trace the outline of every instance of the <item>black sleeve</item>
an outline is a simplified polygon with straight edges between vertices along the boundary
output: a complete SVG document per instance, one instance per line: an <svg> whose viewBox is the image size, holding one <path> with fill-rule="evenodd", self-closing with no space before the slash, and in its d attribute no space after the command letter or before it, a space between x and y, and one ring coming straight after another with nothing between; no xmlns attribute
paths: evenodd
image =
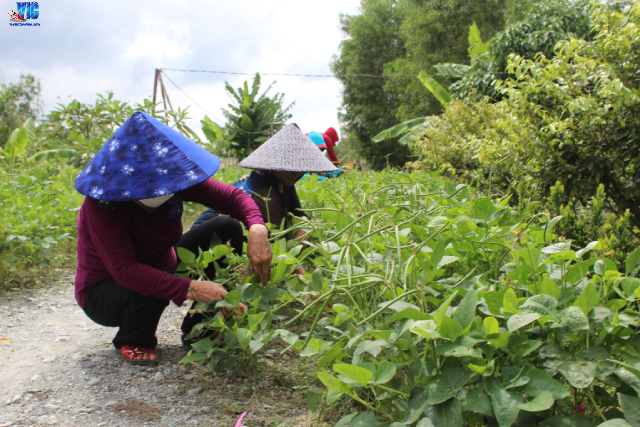
<svg viewBox="0 0 640 427"><path fill-rule="evenodd" d="M265 187L252 194L252 198L258 207L265 222L269 222L273 224L277 227L280 227L282 220L286 218L286 214L283 197L275 187Z"/></svg>
<svg viewBox="0 0 640 427"><path fill-rule="evenodd" d="M294 186L292 189L291 197L289 203L289 207L288 211L292 214L297 217L301 217L306 216L306 213L302 211L301 204L299 197L295 188Z"/></svg>

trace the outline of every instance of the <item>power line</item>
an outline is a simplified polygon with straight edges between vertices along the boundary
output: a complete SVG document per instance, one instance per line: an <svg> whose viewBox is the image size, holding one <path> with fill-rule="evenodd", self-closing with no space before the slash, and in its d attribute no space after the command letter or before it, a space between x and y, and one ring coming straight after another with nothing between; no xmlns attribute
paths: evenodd
<svg viewBox="0 0 640 427"><path fill-rule="evenodd" d="M377 78L404 77L416 78L420 76L411 74L395 74L383 75L361 74L335 74L337 75L305 74L279 73L260 73L261 76L274 76L297 77L325 78L354 77ZM164 68L159 69L165 71L217 74L230 75L240 75L253 76L257 73L236 72L201 70L173 69ZM497 75L508 75L508 72L470 72L465 75L484 75L488 74ZM448 77L440 74L422 74L431 77Z"/></svg>
<svg viewBox="0 0 640 427"><path fill-rule="evenodd" d="M203 110L207 115L211 117L221 125L222 121L214 116L210 113L203 107L200 105L192 98L182 89L174 82L169 78L167 74L163 72L162 74L179 90L190 100L197 106ZM162 73L162 69L160 69L161 71Z"/></svg>
<svg viewBox="0 0 640 427"><path fill-rule="evenodd" d="M219 119L208 112L205 108L200 105L192 98L181 88L166 75L161 69L162 74L179 90L190 100L197 106L203 110L206 114L214 119L219 125L224 126L224 123ZM260 134L264 135L270 131L267 130L260 132L250 132L240 129L235 130L245 134Z"/></svg>

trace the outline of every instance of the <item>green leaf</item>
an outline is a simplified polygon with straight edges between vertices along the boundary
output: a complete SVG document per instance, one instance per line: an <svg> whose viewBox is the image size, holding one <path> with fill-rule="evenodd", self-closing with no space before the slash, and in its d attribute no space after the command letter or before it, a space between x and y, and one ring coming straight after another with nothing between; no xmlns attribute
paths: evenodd
<svg viewBox="0 0 640 427"><path fill-rule="evenodd" d="M444 243L444 239L439 235L436 241L436 245L434 246L433 251L431 254L431 260L432 264L437 265L438 265L444 255L445 247Z"/></svg>
<svg viewBox="0 0 640 427"><path fill-rule="evenodd" d="M574 330L589 330L589 323L588 319L584 314L581 308L575 306L571 306L562 312L559 321L551 325L552 328L563 327L568 327Z"/></svg>
<svg viewBox="0 0 640 427"><path fill-rule="evenodd" d="M188 265L192 265L196 262L195 261L196 258L194 254L188 250L182 247L178 247L177 250L177 254L181 261Z"/></svg>
<svg viewBox="0 0 640 427"><path fill-rule="evenodd" d="M19 155L24 151L28 144L28 135L27 131L24 127L20 127L15 129L11 134L7 142L3 151L9 157L15 157Z"/></svg>
<svg viewBox="0 0 640 427"><path fill-rule="evenodd" d="M507 327L509 332L513 332L533 322L541 317L541 315L537 313L525 313L523 314L516 314L510 317L507 321Z"/></svg>
<svg viewBox="0 0 640 427"><path fill-rule="evenodd" d="M487 395L481 390L483 389L478 388L469 393L466 397L466 407L471 411L479 413L490 417L494 417L491 401Z"/></svg>
<svg viewBox="0 0 640 427"><path fill-rule="evenodd" d="M448 380L445 376L441 374L431 379L427 386L428 396L428 402L433 405L441 403L453 397L456 394L450 390Z"/></svg>
<svg viewBox="0 0 640 427"><path fill-rule="evenodd" d="M308 285L308 291L321 293L322 291L323 281L321 271L320 269L315 269L311 276L311 280Z"/></svg>
<svg viewBox="0 0 640 427"><path fill-rule="evenodd" d="M397 137L403 133L415 128L425 123L429 119L426 117L419 118L413 119L399 124L385 130L376 135L372 140L374 142L380 142L388 139Z"/></svg>
<svg viewBox="0 0 640 427"><path fill-rule="evenodd" d="M278 288L274 288L266 287L268 288L263 288L262 297L261 295L263 301L269 302L279 298L288 292L284 289Z"/></svg>
<svg viewBox="0 0 640 427"><path fill-rule="evenodd" d="M634 427L626 421L626 420L618 418L614 418L607 421L598 425L597 427Z"/></svg>
<svg viewBox="0 0 640 427"><path fill-rule="evenodd" d="M450 318L445 316L442 320L439 329L438 327L438 332L442 338L449 339L454 342L463 332L463 328L454 320Z"/></svg>
<svg viewBox="0 0 640 427"><path fill-rule="evenodd" d="M585 277L589 272L590 267L594 265L598 259L596 258L592 258L587 260L579 262L572 266L566 274L564 275L563 280L572 284L575 284L579 280Z"/></svg>
<svg viewBox="0 0 640 427"><path fill-rule="evenodd" d="M525 411L530 412L538 412L546 410L550 408L554 405L554 400L551 392L544 390L533 399L528 402L524 403L518 404L518 408Z"/></svg>
<svg viewBox="0 0 640 427"><path fill-rule="evenodd" d="M315 414L321 409L322 403L324 392L316 387L309 387L306 392L308 405L311 412Z"/></svg>
<svg viewBox="0 0 640 427"><path fill-rule="evenodd" d="M442 344L437 346L436 353L444 356L459 357L474 357L478 358L482 357L482 353L480 349L474 348L460 344L454 343L448 343Z"/></svg>
<svg viewBox="0 0 640 427"><path fill-rule="evenodd" d="M215 259L218 259L231 252L230 248L228 246L224 245L218 245L214 247L213 247L212 251Z"/></svg>
<svg viewBox="0 0 640 427"><path fill-rule="evenodd" d="M386 340L382 339L378 339L373 341L367 340L360 342L356 348L354 352L354 356L357 356L363 353L367 352L376 357L377 357L383 347L387 347L389 344Z"/></svg>
<svg viewBox="0 0 640 427"><path fill-rule="evenodd" d="M325 353L318 364L317 370L330 363L341 355L343 351L342 343L337 343L329 350Z"/></svg>
<svg viewBox="0 0 640 427"><path fill-rule="evenodd" d="M426 418L422 418L417 424L416 427L434 427L433 423L432 422L429 418L425 417ZM404 426L404 424L401 425Z"/></svg>
<svg viewBox="0 0 640 427"><path fill-rule="evenodd" d="M350 386L342 381L338 378L334 376L330 375L325 372L318 372L317 374L320 381L330 390L335 391L339 393L348 393L350 390Z"/></svg>
<svg viewBox="0 0 640 427"><path fill-rule="evenodd" d="M394 376L396 372L396 367L394 363L384 360L378 365L377 370L375 381L376 384L383 384L391 380Z"/></svg>
<svg viewBox="0 0 640 427"><path fill-rule="evenodd" d="M248 132L253 130L253 122L250 117L246 114L243 114L241 120L241 127L243 130Z"/></svg>
<svg viewBox="0 0 640 427"><path fill-rule="evenodd" d="M432 406L433 419L432 420L433 424L438 426L457 427L462 427L462 421L461 402L457 398L453 398L442 403Z"/></svg>
<svg viewBox="0 0 640 427"><path fill-rule="evenodd" d="M627 421L634 427L640 427L640 398L618 393L618 400L621 407L624 412L624 416Z"/></svg>
<svg viewBox="0 0 640 427"><path fill-rule="evenodd" d="M589 283L584 290L582 294L576 300L573 305L574 306L581 308L586 317L588 316L590 311L598 304L599 300L599 296L594 284L593 283Z"/></svg>
<svg viewBox="0 0 640 427"><path fill-rule="evenodd" d="M262 348L265 344L264 342L257 340L251 340L249 343L249 347L251 354L254 354Z"/></svg>
<svg viewBox="0 0 640 427"><path fill-rule="evenodd" d="M238 339L238 342L240 346L243 350L246 350L253 336L252 332L245 328L238 328L236 332L236 335Z"/></svg>
<svg viewBox="0 0 640 427"><path fill-rule="evenodd" d="M545 391L551 392L552 396L556 400L569 396L568 390L558 381L542 370L529 366L524 372L530 379L523 389L524 392L532 396L536 396Z"/></svg>
<svg viewBox="0 0 640 427"><path fill-rule="evenodd" d="M420 311L410 307L408 307L399 312L395 314L392 318L398 320L406 319L410 319L418 321L423 320L427 320L428 316Z"/></svg>
<svg viewBox="0 0 640 427"><path fill-rule="evenodd" d="M445 63L441 64L436 64L434 67L438 75L441 75L446 77L461 78L467 75L471 71L471 67L463 64L458 64Z"/></svg>
<svg viewBox="0 0 640 427"><path fill-rule="evenodd" d="M343 417L336 423L334 427L349 427L350 424L352 420L356 417L357 413L354 412ZM333 403L332 401L330 404Z"/></svg>
<svg viewBox="0 0 640 427"><path fill-rule="evenodd" d="M640 260L640 247L639 247L631 253L627 258L627 259L625 263L625 270L626 274L629 274L634 271L637 265Z"/></svg>
<svg viewBox="0 0 640 427"><path fill-rule="evenodd" d="M632 277L626 277L621 280L620 283L621 286L627 299L631 301L635 299L636 295L636 291L640 286L640 279Z"/></svg>
<svg viewBox="0 0 640 427"><path fill-rule="evenodd" d="M359 383L364 386L367 385L372 376L372 372L364 368L358 366L347 364L333 364L333 369L340 374L350 379Z"/></svg>
<svg viewBox="0 0 640 427"><path fill-rule="evenodd" d="M353 419L349 425L349 427L377 427L377 421L374 412L362 412L357 417Z"/></svg>
<svg viewBox="0 0 640 427"><path fill-rule="evenodd" d="M490 291L492 292L487 292L482 295L487 305L490 312L495 315L502 315L501 309L502 309L504 298L504 293L496 291Z"/></svg>
<svg viewBox="0 0 640 427"><path fill-rule="evenodd" d="M198 361L203 360L208 358L207 354L205 353L193 353L190 355L186 356L179 361L179 363L186 363Z"/></svg>
<svg viewBox="0 0 640 427"><path fill-rule="evenodd" d="M266 312L261 312L261 313L250 315L248 315L249 329L253 332L264 318L266 314Z"/></svg>
<svg viewBox="0 0 640 427"><path fill-rule="evenodd" d="M521 312L518 309L518 300L517 296L515 292L511 287L505 291L503 302L503 312L506 314L517 314Z"/></svg>
<svg viewBox="0 0 640 427"><path fill-rule="evenodd" d="M593 427L592 423L582 418L575 417L561 416L557 416L550 418L543 421L538 424L539 427Z"/></svg>
<svg viewBox="0 0 640 427"><path fill-rule="evenodd" d="M480 31L475 22L470 26L468 41L469 45L468 51L471 57L472 58L485 53L489 51L489 45L482 42Z"/></svg>
<svg viewBox="0 0 640 427"><path fill-rule="evenodd" d="M473 212L476 218L483 220L485 220L491 216L496 210L494 205L490 198L486 197L482 197L477 199L473 205Z"/></svg>
<svg viewBox="0 0 640 427"><path fill-rule="evenodd" d="M242 299L242 295L239 291L235 290L226 293L224 301L229 304L237 308Z"/></svg>
<svg viewBox="0 0 640 427"><path fill-rule="evenodd" d="M423 388L418 387L414 387L411 391L405 414L405 424L410 424L416 421L422 414L424 410L428 404L427 395L427 391Z"/></svg>
<svg viewBox="0 0 640 427"><path fill-rule="evenodd" d="M519 413L518 402L511 395L511 394L504 390L497 390L492 396L492 405L494 413L500 427L509 427L513 424Z"/></svg>
<svg viewBox="0 0 640 427"><path fill-rule="evenodd" d="M551 375L555 375L558 371L558 367L565 361L570 358L570 354L564 350L557 346L553 345L546 345L541 348L538 356L539 358L539 366L545 371Z"/></svg>
<svg viewBox="0 0 640 427"><path fill-rule="evenodd" d="M559 370L573 387L578 388L584 388L589 386L594 381L596 372L597 363L586 361L566 361L558 367Z"/></svg>
<svg viewBox="0 0 640 427"><path fill-rule="evenodd" d="M486 317L483 321L483 326L485 333L485 337L491 335L498 334L499 332L499 323L496 318L492 317Z"/></svg>
<svg viewBox="0 0 640 427"><path fill-rule="evenodd" d="M471 289L467 293L458 306L453 318L462 328L464 330L474 321L475 317L477 301L477 294L475 290Z"/></svg>
<svg viewBox="0 0 640 427"><path fill-rule="evenodd" d="M438 326L435 320L420 320L413 323L410 330L413 333L421 335L428 339L435 339L440 338L438 331Z"/></svg>
<svg viewBox="0 0 640 427"><path fill-rule="evenodd" d="M427 72L421 71L418 76L420 80L424 85L436 98L444 107L451 102L451 97L447 91L435 80L431 77L425 73Z"/></svg>

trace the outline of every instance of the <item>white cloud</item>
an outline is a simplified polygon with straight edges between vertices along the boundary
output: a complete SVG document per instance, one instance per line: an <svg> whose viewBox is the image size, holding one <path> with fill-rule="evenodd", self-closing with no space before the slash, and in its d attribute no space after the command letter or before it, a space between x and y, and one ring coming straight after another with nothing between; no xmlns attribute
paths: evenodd
<svg viewBox="0 0 640 427"><path fill-rule="evenodd" d="M40 2L40 27L24 28L0 26L0 67L7 81L16 81L20 74L31 73L42 79L45 109L54 108L59 97L66 101L68 95L83 102L95 102L96 94L111 89L117 98L134 103L152 95L154 68L165 68L274 73L332 74L329 65L342 37L339 27L339 13L357 13L360 0L327 0L320 2L286 0L182 1L140 1L80 2L66 0L56 1L44 0ZM263 88L275 79L274 92L284 92L288 103L296 100L292 121L297 123L305 130L323 130L330 126L337 126L337 112L340 102L340 85L334 78L263 77ZM223 119L220 109L230 102L224 90L225 79L235 88L252 77L166 71L167 75L212 116ZM174 108L190 106L192 128L199 130L199 121L206 113L167 81L166 85Z"/></svg>

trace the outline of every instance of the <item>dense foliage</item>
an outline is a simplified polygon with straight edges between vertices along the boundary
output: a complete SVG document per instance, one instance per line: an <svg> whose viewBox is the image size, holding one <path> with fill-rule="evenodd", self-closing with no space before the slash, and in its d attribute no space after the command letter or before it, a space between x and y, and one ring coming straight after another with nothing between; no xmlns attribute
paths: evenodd
<svg viewBox="0 0 640 427"><path fill-rule="evenodd" d="M640 42L640 7L637 1L622 13L600 6L594 7L591 24L596 36L592 42L574 38L558 43L552 60L540 55L534 60L512 55L508 69L516 77L506 81L499 87L506 98L497 103L462 101L453 101L413 145L420 157L416 166L439 170L477 185L485 191L515 193L520 200L547 200L553 196L554 204L549 204L557 214L568 207L582 215L602 188L605 208L623 222L631 223L626 234L640 226L638 174L639 166L640 95L638 83ZM605 225L601 218L596 218L590 231ZM634 248L624 244L613 249L629 250Z"/></svg>
<svg viewBox="0 0 640 427"><path fill-rule="evenodd" d="M437 114L442 111L440 103L413 77L422 71L435 75L434 65L442 62L468 64L470 59L467 47L468 30L474 21L485 39L490 38L505 26L505 15L515 22L520 19L534 1L522 1L514 2L499 0L480 1L408 0L363 0L360 15L345 15L341 17L342 29L346 38L340 45L340 53L332 65L334 73L343 85L343 114L344 128L356 141L361 153L375 169L379 169L388 164L402 166L408 159L410 154L407 148L394 138L375 145L371 143L372 138L380 132L399 122L421 116ZM402 76L386 78L369 78L349 75L354 74L379 76L397 74ZM438 80L447 87L451 81L443 77Z"/></svg>
<svg viewBox="0 0 640 427"><path fill-rule="evenodd" d="M476 100L486 97L493 99L500 99L502 94L496 90L495 83L513 76L507 73L509 55L516 54L526 59L534 60L537 55L541 53L547 58L553 58L556 44L562 40L568 40L571 36L585 40L591 40L593 35L590 26L588 10L588 5L585 1L574 2L563 0L555 0L534 5L524 16L521 21L509 25L506 29L497 33L489 42L489 51L484 55L472 58L470 67L466 69L464 77L450 86L450 91L455 98L465 98L471 96Z"/></svg>
<svg viewBox="0 0 640 427"><path fill-rule="evenodd" d="M21 125L30 118L35 119L41 112L42 107L39 98L41 87L40 81L32 75L21 75L19 81L0 84L0 149L3 148L10 135L13 130Z"/></svg>
<svg viewBox="0 0 640 427"><path fill-rule="evenodd" d="M245 272L246 259L230 255L228 246L220 243L198 257L182 251L183 267L197 273L218 258L218 277L232 289L223 302L197 305L211 317L194 329L194 335L220 330L222 337L201 339L183 362L210 362L212 370L249 369L256 364L258 351L272 340L281 338L289 350L318 362L307 387L308 406L320 416L341 413L345 415L335 426L429 426L538 425L593 426L614 418L608 425L637 424L640 386L640 343L637 332L640 279L636 278L640 249L619 266L603 253L601 243L593 242L578 251L553 231L560 218L537 214L536 202L514 211L507 201L476 196L472 188L416 172L408 174L389 171L373 175L358 173L324 183L302 182L299 192L310 218L293 227L308 230L305 252L299 243L280 239L287 231L274 234L274 263L270 285L264 288ZM246 314L226 318L217 311L222 307L237 307L242 301L250 308ZM308 272L302 281L291 274L302 263ZM304 325L304 333L292 332L292 325ZM287 316L287 306L297 309Z"/></svg>

